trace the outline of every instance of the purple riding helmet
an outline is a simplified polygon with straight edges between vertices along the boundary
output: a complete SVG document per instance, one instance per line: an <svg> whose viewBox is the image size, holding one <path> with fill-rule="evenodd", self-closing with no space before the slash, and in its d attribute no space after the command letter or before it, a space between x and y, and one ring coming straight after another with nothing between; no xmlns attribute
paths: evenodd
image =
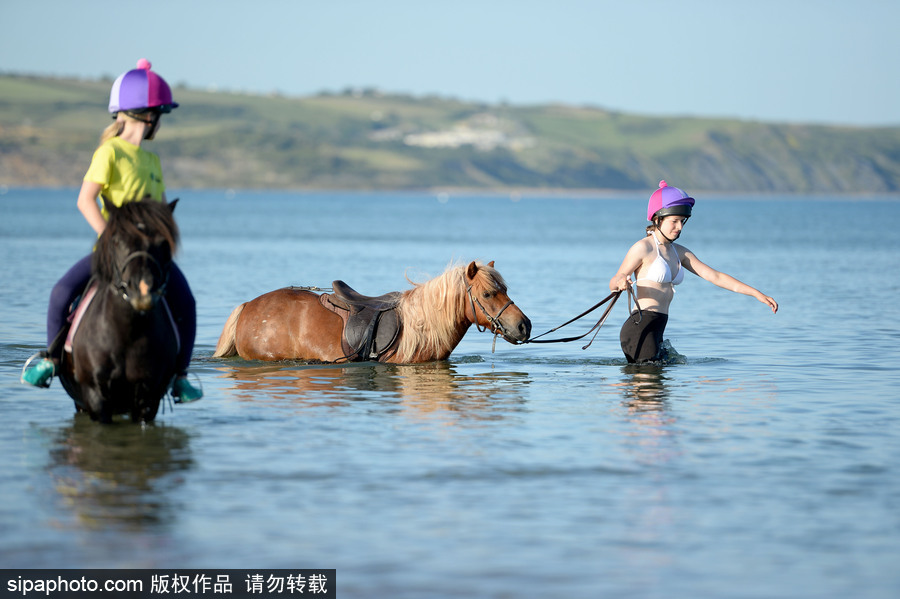
<svg viewBox="0 0 900 599"><path fill-rule="evenodd" d="M649 198L647 217L648 221L653 222L654 217L660 217L672 215L676 215L690 217L692 208L696 201L682 190L676 187L669 187L665 180L661 180L659 184L659 189L654 192Z"/></svg>
<svg viewBox="0 0 900 599"><path fill-rule="evenodd" d="M173 101L171 89L164 79L151 70L151 63L146 59L142 58L137 63L137 68L125 72L115 80L110 93L109 112L114 115L119 111L139 113L152 109L160 113L168 113L180 105Z"/></svg>

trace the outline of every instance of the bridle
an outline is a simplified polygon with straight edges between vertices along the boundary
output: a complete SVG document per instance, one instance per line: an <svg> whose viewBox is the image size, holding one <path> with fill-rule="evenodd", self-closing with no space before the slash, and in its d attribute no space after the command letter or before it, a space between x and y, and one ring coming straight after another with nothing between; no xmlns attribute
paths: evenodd
<svg viewBox="0 0 900 599"><path fill-rule="evenodd" d="M148 259L160 276L162 282L155 290L151 292L154 302L160 297L165 295L170 273L170 269L164 268L155 257L146 251L140 250L127 255L120 268L116 263L116 281L110 283L110 288L126 302L132 301L129 292L130 284L126 282L123 274L128 265L134 260L142 257Z"/></svg>
<svg viewBox="0 0 900 599"><path fill-rule="evenodd" d="M474 321L475 326L479 332L483 332L489 329L495 336L495 342L497 335L501 335L506 339L514 343L519 343L513 341L512 332L507 329L500 320L501 314L510 306L515 304L510 298L495 316L491 316L479 300L475 299L472 293L472 285L467 285L466 291L471 303ZM477 315L475 308L476 303L481 310L489 324L489 326L482 327L477 320Z"/></svg>

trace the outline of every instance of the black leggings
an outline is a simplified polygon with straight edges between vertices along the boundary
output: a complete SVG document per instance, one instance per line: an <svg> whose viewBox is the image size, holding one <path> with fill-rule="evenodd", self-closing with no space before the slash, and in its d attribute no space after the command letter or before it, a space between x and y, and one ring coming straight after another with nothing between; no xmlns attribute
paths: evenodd
<svg viewBox="0 0 900 599"><path fill-rule="evenodd" d="M640 314L636 312L631 314L622 326L620 333L620 341L622 349L629 363L635 363L664 360L666 351L663 347L663 336L668 318L667 314L660 313L644 310Z"/></svg>

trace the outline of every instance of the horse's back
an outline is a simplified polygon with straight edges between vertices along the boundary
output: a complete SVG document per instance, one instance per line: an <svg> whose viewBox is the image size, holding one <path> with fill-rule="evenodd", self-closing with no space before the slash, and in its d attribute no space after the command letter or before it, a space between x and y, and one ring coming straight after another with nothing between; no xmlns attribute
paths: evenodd
<svg viewBox="0 0 900 599"><path fill-rule="evenodd" d="M293 359L332 362L342 357L340 339L342 324L340 317L321 306L317 294L305 290L288 287L266 293L244 304L235 330L235 346L238 355L246 359L265 360L278 360Z"/></svg>

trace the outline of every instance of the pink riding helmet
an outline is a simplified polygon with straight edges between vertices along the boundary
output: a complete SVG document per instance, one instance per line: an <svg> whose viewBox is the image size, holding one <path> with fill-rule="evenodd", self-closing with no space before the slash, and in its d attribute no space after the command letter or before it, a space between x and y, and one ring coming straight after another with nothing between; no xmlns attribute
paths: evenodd
<svg viewBox="0 0 900 599"><path fill-rule="evenodd" d="M143 58L138 61L136 69L129 70L118 77L113 84L110 95L109 112L114 114L120 111L139 111L154 108L166 114L180 105L173 100L171 89L164 79L151 70L151 63Z"/></svg>
<svg viewBox="0 0 900 599"><path fill-rule="evenodd" d="M696 201L682 190L676 187L669 187L665 180L661 180L659 184L659 189L654 192L650 197L648 204L647 220L652 222L655 216L666 216L670 215L691 216L691 210Z"/></svg>

